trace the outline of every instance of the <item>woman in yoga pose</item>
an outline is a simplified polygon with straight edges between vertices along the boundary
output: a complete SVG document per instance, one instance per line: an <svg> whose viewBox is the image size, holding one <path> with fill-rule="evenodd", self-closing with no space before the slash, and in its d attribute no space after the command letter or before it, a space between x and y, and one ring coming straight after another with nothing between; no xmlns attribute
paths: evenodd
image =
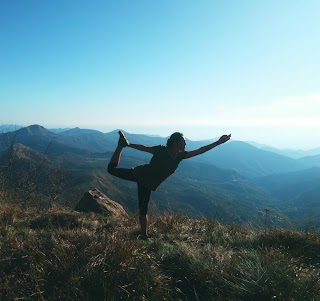
<svg viewBox="0 0 320 301"><path fill-rule="evenodd" d="M176 132L171 135L167 141L166 146L159 145L157 146L146 146L139 144L134 144L129 142L123 133L124 132L119 131L119 139L118 144L108 166L108 172L113 175L122 179L137 182L138 189L139 209L139 220L141 228L141 239L148 239L148 218L147 214L151 191L155 191L160 184L175 171L181 161L204 153L219 145L224 143L230 139L232 135L224 135L217 141L192 151L186 151L185 148L186 144L185 139L182 133ZM148 164L140 165L130 169L126 168L119 168L118 166L120 162L121 155L123 147L129 147L141 151L151 153L153 156Z"/></svg>

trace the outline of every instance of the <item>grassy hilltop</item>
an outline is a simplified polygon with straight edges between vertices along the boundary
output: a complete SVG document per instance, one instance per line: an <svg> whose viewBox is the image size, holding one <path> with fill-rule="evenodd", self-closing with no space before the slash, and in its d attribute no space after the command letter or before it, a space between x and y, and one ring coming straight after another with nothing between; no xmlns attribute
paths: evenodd
<svg viewBox="0 0 320 301"><path fill-rule="evenodd" d="M262 226L260 230L253 230L247 227L221 224L209 219L193 220L181 215L166 213L151 216L151 238L148 242L136 239L138 227L137 217L133 215L122 221L94 214L82 214L59 206L46 210L29 207L25 208L2 201L0 212L0 300L219 300L223 301L234 300L278 300L295 301L320 300L320 233L277 229L267 229Z"/></svg>

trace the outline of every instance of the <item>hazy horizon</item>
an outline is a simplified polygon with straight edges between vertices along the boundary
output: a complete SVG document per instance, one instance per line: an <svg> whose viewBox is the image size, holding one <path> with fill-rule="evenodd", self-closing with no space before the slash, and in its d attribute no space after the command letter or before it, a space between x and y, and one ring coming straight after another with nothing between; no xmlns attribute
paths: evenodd
<svg viewBox="0 0 320 301"><path fill-rule="evenodd" d="M315 0L301 1L282 0L260 1L241 0L211 1L172 0L154 1L141 0L133 1L124 0L118 1L50 1L31 0L27 1L1 1L0 6L0 34L3 46L0 50L0 121L4 124L32 125L39 124L47 127L78 127L107 131L118 128L134 133L167 136L176 131L183 132L187 138L194 140L204 140L231 133L234 140L253 141L279 148L302 149L311 149L319 147L320 117L320 41L317 37L320 33L320 2Z"/></svg>
<svg viewBox="0 0 320 301"><path fill-rule="evenodd" d="M45 127L48 130L65 130L77 128L83 129L96 130L105 133L111 132L117 130L122 130L128 133L133 134L137 134L153 136L168 137L175 131L179 131L183 133L187 139L194 141L203 141L207 140L218 139L221 135L225 133L229 133L226 129L224 132L222 128L220 132L216 128L212 128L212 130L208 127L201 129L199 127L195 129L186 127L176 127L174 128L161 126L157 127L141 127L131 126L122 127L120 126L90 127L78 125L74 126L52 125L47 126L42 124L36 124ZM293 142L292 146L277 144L272 142L272 139L268 140L268 139L263 140L261 136L260 139L251 139L250 135L248 135L248 140L244 134L243 136L231 133L232 135L231 141L241 141L251 143L255 143L276 148L280 150L286 150L284 149L293 150L310 150L320 148L320 144L313 146L304 148L300 147L295 147ZM35 124L21 125L23 124L0 124L2 126L7 130L13 131L20 127L25 127L30 126Z"/></svg>

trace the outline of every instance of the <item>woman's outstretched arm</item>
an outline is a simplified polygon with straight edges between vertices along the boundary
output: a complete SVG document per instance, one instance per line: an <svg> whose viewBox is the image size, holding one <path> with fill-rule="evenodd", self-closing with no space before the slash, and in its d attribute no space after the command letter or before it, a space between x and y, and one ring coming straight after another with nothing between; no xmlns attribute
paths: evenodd
<svg viewBox="0 0 320 301"><path fill-rule="evenodd" d="M150 153L153 154L153 147L146 146L139 144L135 144L131 143L127 146L137 150Z"/></svg>
<svg viewBox="0 0 320 301"><path fill-rule="evenodd" d="M227 135L225 135L221 136L219 140L217 141L202 147L201 147L198 149L191 151L186 151L186 155L185 157L186 159L189 158L202 154L210 150L219 145L224 143L230 139L231 138L231 134Z"/></svg>

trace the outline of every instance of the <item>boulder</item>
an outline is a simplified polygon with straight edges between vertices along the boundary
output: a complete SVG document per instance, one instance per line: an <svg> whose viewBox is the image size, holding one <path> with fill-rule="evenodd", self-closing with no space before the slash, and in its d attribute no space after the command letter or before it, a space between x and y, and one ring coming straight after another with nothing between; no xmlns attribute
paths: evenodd
<svg viewBox="0 0 320 301"><path fill-rule="evenodd" d="M114 216L123 218L128 216L124 208L118 203L110 199L104 194L95 188L86 192L78 203L75 208L76 211L85 212L92 212L99 213L110 216Z"/></svg>

